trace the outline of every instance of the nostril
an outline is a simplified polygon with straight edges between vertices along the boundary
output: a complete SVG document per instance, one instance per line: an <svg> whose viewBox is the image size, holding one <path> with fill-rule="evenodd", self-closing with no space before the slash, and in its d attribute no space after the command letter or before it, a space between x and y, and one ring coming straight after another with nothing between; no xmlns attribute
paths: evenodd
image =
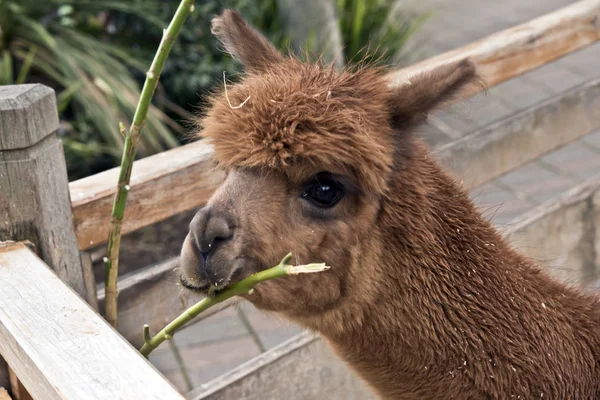
<svg viewBox="0 0 600 400"><path fill-rule="evenodd" d="M233 218L229 213L215 210L210 208L205 208L200 211L194 219L190 226L197 250L202 259L206 261L210 254L214 252L217 247L222 243L232 238L234 234L234 229Z"/></svg>
<svg viewBox="0 0 600 400"><path fill-rule="evenodd" d="M208 258L209 253L208 252L204 253L206 252L201 252L199 253L203 261L206 262Z"/></svg>
<svg viewBox="0 0 600 400"><path fill-rule="evenodd" d="M218 238L214 238L212 242L208 243L209 244L205 247L207 248L201 248L200 253L204 261L206 261L209 255L214 252L219 245L223 242L229 239L230 237L225 238L217 237Z"/></svg>

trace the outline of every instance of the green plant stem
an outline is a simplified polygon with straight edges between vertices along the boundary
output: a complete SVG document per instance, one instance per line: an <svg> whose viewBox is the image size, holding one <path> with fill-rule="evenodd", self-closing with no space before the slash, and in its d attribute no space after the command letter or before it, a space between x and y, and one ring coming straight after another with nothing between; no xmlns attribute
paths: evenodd
<svg viewBox="0 0 600 400"><path fill-rule="evenodd" d="M137 144L143 127L146 121L152 97L157 86L159 78L175 40L183 24L194 8L194 0L182 0L167 29L163 32L163 36L151 65L148 71L134 116L131 128L128 132L121 125L121 132L125 134L125 145L122 157L117 191L113 205L111 224L108 237L107 256L104 261L106 270L105 285L105 318L115 329L117 324L117 293L118 263L122 224L129 190L129 185L135 157Z"/></svg>
<svg viewBox="0 0 600 400"><path fill-rule="evenodd" d="M289 253L278 265L269 269L254 274L239 282L233 284L224 290L209 296L192 306L164 328L154 337L150 337L148 325L144 325L143 333L144 337L144 345L139 349L140 353L146 357L163 342L172 338L174 334L190 321L202 312L215 305L237 295L251 293L253 287L259 283L269 280L289 275L296 275L302 273L322 272L330 268L323 263L317 264L311 264L299 266L293 266L288 264L292 257Z"/></svg>
<svg viewBox="0 0 600 400"><path fill-rule="evenodd" d="M37 50L37 46L31 46L31 47L25 58L22 66L16 80L15 79L15 84L19 85L24 83L27 77L30 70L36 54Z"/></svg>

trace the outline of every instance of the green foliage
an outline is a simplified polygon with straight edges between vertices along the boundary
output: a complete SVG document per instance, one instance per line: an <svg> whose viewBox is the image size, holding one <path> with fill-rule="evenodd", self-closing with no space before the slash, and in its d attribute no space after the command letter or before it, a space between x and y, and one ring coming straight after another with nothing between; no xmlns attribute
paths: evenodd
<svg viewBox="0 0 600 400"><path fill-rule="evenodd" d="M426 19L429 14L415 14L399 9L397 0L335 0L336 2L340 31L344 45L344 56L346 60L363 60L367 62L376 61L396 61L404 48L407 41Z"/></svg>
<svg viewBox="0 0 600 400"><path fill-rule="evenodd" d="M128 122L132 118L139 95L140 85L134 73L141 74L149 64L149 58L133 58L130 51L117 43L109 43L107 39L111 34L110 17L114 14L130 15L160 31L163 24L154 15L158 2L147 1L137 4L107 0L0 0L0 57L1 63L0 84L38 82L54 87L58 94L58 106L62 120L70 121L61 130L72 173L79 168L72 161L90 162L89 157L105 160L107 156L114 163L120 155L124 141L119 132L118 121ZM153 106L140 147L141 154L149 154L161 151L178 143L171 129L182 128ZM102 151L92 155L90 149ZM78 177L81 173L74 173L71 177Z"/></svg>
<svg viewBox="0 0 600 400"><path fill-rule="evenodd" d="M221 84L224 70L229 79L235 80L240 67L227 55L222 52L220 46L210 32L210 20L225 8L237 9L280 49L288 50L290 42L277 0L202 0L196 2L196 9L186 23L174 47L161 79L162 92L157 94L157 104L163 105L177 119L176 111L184 109L179 114L194 111L200 100L214 87ZM370 55L367 60L389 58L401 50L410 36L424 19L422 15L413 16L392 10L395 0L331 0L336 2L344 47L345 60L362 59L367 49ZM136 49L141 58L147 58L154 50L160 39L160 30L156 30L153 26L130 15L123 15L113 21L120 33L118 37L122 44L125 37L128 45ZM156 18L167 21L179 4L179 0L163 0L158 8ZM133 0L134 3L145 3L145 0ZM312 46L310 40L307 45L310 53Z"/></svg>
<svg viewBox="0 0 600 400"><path fill-rule="evenodd" d="M59 132L64 143L71 180L117 165L124 141L118 130L118 121L128 123L132 118L147 68L162 37L162 32L179 4L178 0L0 0L0 84L38 82L54 87L57 91L61 125ZM236 80L240 67L223 52L210 31L210 20L225 8L237 9L278 47L287 50L289 41L277 0L197 0L195 11L186 22L165 67L140 144L139 154L143 156L177 145L182 136L187 119L213 87L221 84L224 70L229 80ZM425 18L421 15L410 15L394 10L395 0L330 0L336 2L345 60L362 60L368 52L367 61L391 58L401 51L409 37ZM310 39L307 48L311 51Z"/></svg>
<svg viewBox="0 0 600 400"><path fill-rule="evenodd" d="M221 47L210 31L210 22L213 17L219 14L226 8L237 9L253 24L268 35L275 45L281 48L286 47L288 41L281 23L277 0L198 0L194 12L186 22L174 46L161 78L162 92L157 95L157 104L164 104L165 108L172 111L183 109L187 111L193 111L201 98L215 86L222 82L223 70L229 79L235 79L240 67L235 64L231 57L223 53ZM144 59L153 53L161 37L162 31L145 22L128 15L122 15L114 20L114 24L121 33L118 39L122 43L123 37L127 38L129 45L138 50L133 54L138 54ZM157 10L156 18L167 21L173 14L180 0L163 0ZM144 4L146 0L133 0L134 2Z"/></svg>

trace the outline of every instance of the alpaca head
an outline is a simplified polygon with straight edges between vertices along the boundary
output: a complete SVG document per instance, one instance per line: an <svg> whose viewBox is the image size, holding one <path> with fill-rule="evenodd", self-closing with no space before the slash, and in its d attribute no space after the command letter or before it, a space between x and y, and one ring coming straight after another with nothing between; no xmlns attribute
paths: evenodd
<svg viewBox="0 0 600 400"><path fill-rule="evenodd" d="M476 78L473 64L467 61L451 63L412 77L406 83L392 88L380 68L362 67L340 71L314 63L305 63L293 57L283 55L236 12L228 10L213 20L213 31L229 53L244 65L246 73L241 82L212 97L209 111L199 121L202 136L207 138L214 147L214 156L218 166L227 173L226 180L193 219L181 253L181 281L189 288L204 291L212 286L218 289L253 273L276 265L286 253L293 252L293 263L325 262L332 267L328 272L284 278L260 284L248 298L260 307L298 315L322 313L341 304L349 290L355 291L355 281L366 285L375 274L359 262L361 256L377 253L377 238L386 233L378 231L378 214L385 199L395 194L388 192L390 178L411 156L409 131L425 120L429 111L453 97Z"/></svg>

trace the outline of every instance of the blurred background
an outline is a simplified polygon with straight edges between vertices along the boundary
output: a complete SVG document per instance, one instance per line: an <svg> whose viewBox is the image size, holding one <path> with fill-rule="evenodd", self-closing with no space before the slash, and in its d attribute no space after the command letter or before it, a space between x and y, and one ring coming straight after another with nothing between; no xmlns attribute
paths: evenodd
<svg viewBox="0 0 600 400"><path fill-rule="evenodd" d="M69 0L1 0L0 5L0 85L26 83L42 83L56 89L61 125L59 135L64 144L70 180L81 178L118 165L123 144L118 128L118 121L131 122L145 74L167 25L179 4L179 0ZM186 123L192 113L201 111L203 97L216 85L222 84L222 75L225 70L229 79L236 80L238 67L228 55L223 54L210 32L210 19L226 8L236 8L279 48L303 53L305 49L314 54L324 53L327 61L335 59L340 66L346 60L363 58L367 48L371 57L386 63L401 61L406 41L425 19L425 13L407 13L396 0L310 0L298 2L291 0L202 0L196 2L195 11L186 22L167 62L139 148L139 157L147 156L185 143Z"/></svg>

